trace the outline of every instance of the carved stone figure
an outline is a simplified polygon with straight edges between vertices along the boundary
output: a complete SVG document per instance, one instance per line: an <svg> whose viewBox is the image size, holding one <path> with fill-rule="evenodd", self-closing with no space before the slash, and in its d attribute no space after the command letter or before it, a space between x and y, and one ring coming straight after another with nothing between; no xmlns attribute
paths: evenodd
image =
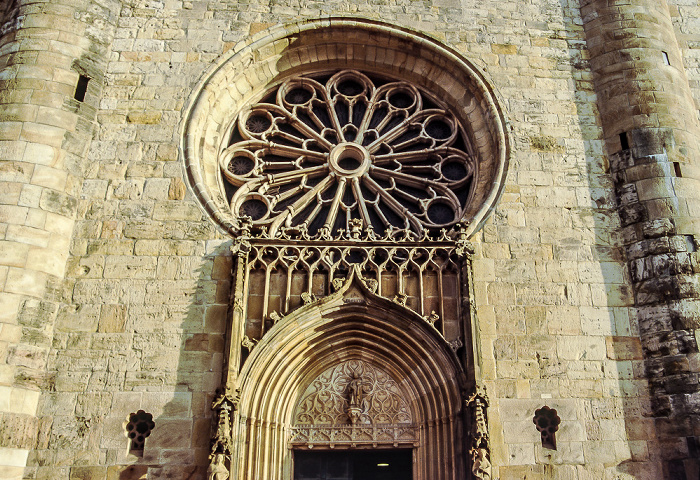
<svg viewBox="0 0 700 480"><path fill-rule="evenodd" d="M406 302L408 297L405 293L399 293L394 296L393 301L398 304L402 306L406 306Z"/></svg>
<svg viewBox="0 0 700 480"><path fill-rule="evenodd" d="M225 465L225 455L220 453L216 454L210 455L210 462L209 466L207 470L207 476L208 480L227 480L229 476L229 472Z"/></svg>
<svg viewBox="0 0 700 480"><path fill-rule="evenodd" d="M491 480L491 466L490 462L488 458L488 451L484 448L480 448L472 451L472 474L477 478L481 480Z"/></svg>
<svg viewBox="0 0 700 480"><path fill-rule="evenodd" d="M343 276L342 278L336 278L332 280L333 291L337 291L341 289L344 284L346 280Z"/></svg>
<svg viewBox="0 0 700 480"><path fill-rule="evenodd" d="M488 398L485 391L482 387L477 387L475 393L471 395L466 402L466 406L471 409L472 416L471 446L470 451L472 462L472 473L474 477L483 480L491 480L491 469L489 439L487 417Z"/></svg>
<svg viewBox="0 0 700 480"><path fill-rule="evenodd" d="M363 225L363 221L360 219L355 218L350 221L350 234L352 239L357 240L359 239L361 234Z"/></svg>
<svg viewBox="0 0 700 480"><path fill-rule="evenodd" d="M362 380L358 375L353 375L352 379L348 385L349 399L349 405L352 407L359 407L361 403L362 397Z"/></svg>
<svg viewBox="0 0 700 480"><path fill-rule="evenodd" d="M435 311L431 311L431 313L430 315L425 317L426 320L430 325L434 326L437 321L438 321L440 317L439 316Z"/></svg>
<svg viewBox="0 0 700 480"><path fill-rule="evenodd" d="M460 337L457 338L453 340L454 341L449 342L449 344L451 348L454 352L458 352L456 351L463 346L463 343Z"/></svg>
<svg viewBox="0 0 700 480"><path fill-rule="evenodd" d="M242 346L250 351L254 348L257 343L257 340L251 338L245 335L242 341Z"/></svg>
<svg viewBox="0 0 700 480"><path fill-rule="evenodd" d="M304 305L307 305L314 302L316 299L315 295L309 292L304 292L302 293L301 294L301 298Z"/></svg>
<svg viewBox="0 0 700 480"><path fill-rule="evenodd" d="M378 288L378 284L377 280L369 278L360 277L360 278L365 285L371 292L376 293Z"/></svg>

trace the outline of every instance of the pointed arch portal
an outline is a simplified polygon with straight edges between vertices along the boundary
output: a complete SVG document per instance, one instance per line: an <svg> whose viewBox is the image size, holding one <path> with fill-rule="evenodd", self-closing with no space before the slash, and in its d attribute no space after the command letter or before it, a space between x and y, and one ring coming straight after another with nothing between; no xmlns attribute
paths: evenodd
<svg viewBox="0 0 700 480"><path fill-rule="evenodd" d="M231 471L239 472L240 478L291 478L293 467L292 449L371 448L410 448L415 449L413 475L414 479L463 479L465 470L465 426L463 394L468 388L466 376L454 351L424 319L402 306L373 294L354 276L341 290L317 303L302 307L277 324L253 350L241 372L240 399L235 435L239 439L233 456L239 462ZM295 413L309 388L323 373L350 363L384 374L405 402L410 423L397 421L392 425L385 425L387 436L376 436L371 427L346 422L343 429L347 432L366 430L368 435L337 441L302 438L305 425L294 425ZM327 420L326 433L338 433L339 426ZM395 435L393 429L402 429L409 432Z"/></svg>

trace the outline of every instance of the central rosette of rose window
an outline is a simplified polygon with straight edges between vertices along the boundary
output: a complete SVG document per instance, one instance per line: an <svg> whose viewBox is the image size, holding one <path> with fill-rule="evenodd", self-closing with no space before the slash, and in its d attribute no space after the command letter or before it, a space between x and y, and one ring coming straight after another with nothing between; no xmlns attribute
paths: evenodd
<svg viewBox="0 0 700 480"><path fill-rule="evenodd" d="M290 78L266 93L261 101L245 108L239 114L219 158L226 192L233 213L239 218L249 217L255 229L273 238L282 234L300 234L309 238L345 238L353 225L362 224L369 238L392 237L398 233L415 238L449 227L464 219L477 173L473 152L463 127L447 107L429 93L408 82L376 76L372 77L353 69L332 73Z"/></svg>

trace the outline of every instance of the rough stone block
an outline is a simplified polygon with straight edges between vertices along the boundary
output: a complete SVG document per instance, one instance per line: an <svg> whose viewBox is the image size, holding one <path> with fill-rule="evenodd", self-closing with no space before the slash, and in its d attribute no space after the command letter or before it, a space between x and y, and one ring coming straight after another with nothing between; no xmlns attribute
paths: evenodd
<svg viewBox="0 0 700 480"><path fill-rule="evenodd" d="M147 441L149 449L155 449L190 448L192 428L192 420L159 420L156 425Z"/></svg>

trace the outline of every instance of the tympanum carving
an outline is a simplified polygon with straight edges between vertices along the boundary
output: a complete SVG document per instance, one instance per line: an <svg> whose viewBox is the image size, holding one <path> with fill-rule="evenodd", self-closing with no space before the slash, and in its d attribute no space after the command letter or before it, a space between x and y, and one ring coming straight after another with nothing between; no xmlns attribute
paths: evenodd
<svg viewBox="0 0 700 480"><path fill-rule="evenodd" d="M382 370L368 363L357 360L350 360L328 369L311 382L297 404L295 411L291 440L293 444L390 443L412 443L417 441L417 432L409 406L404 394L395 380Z"/></svg>

